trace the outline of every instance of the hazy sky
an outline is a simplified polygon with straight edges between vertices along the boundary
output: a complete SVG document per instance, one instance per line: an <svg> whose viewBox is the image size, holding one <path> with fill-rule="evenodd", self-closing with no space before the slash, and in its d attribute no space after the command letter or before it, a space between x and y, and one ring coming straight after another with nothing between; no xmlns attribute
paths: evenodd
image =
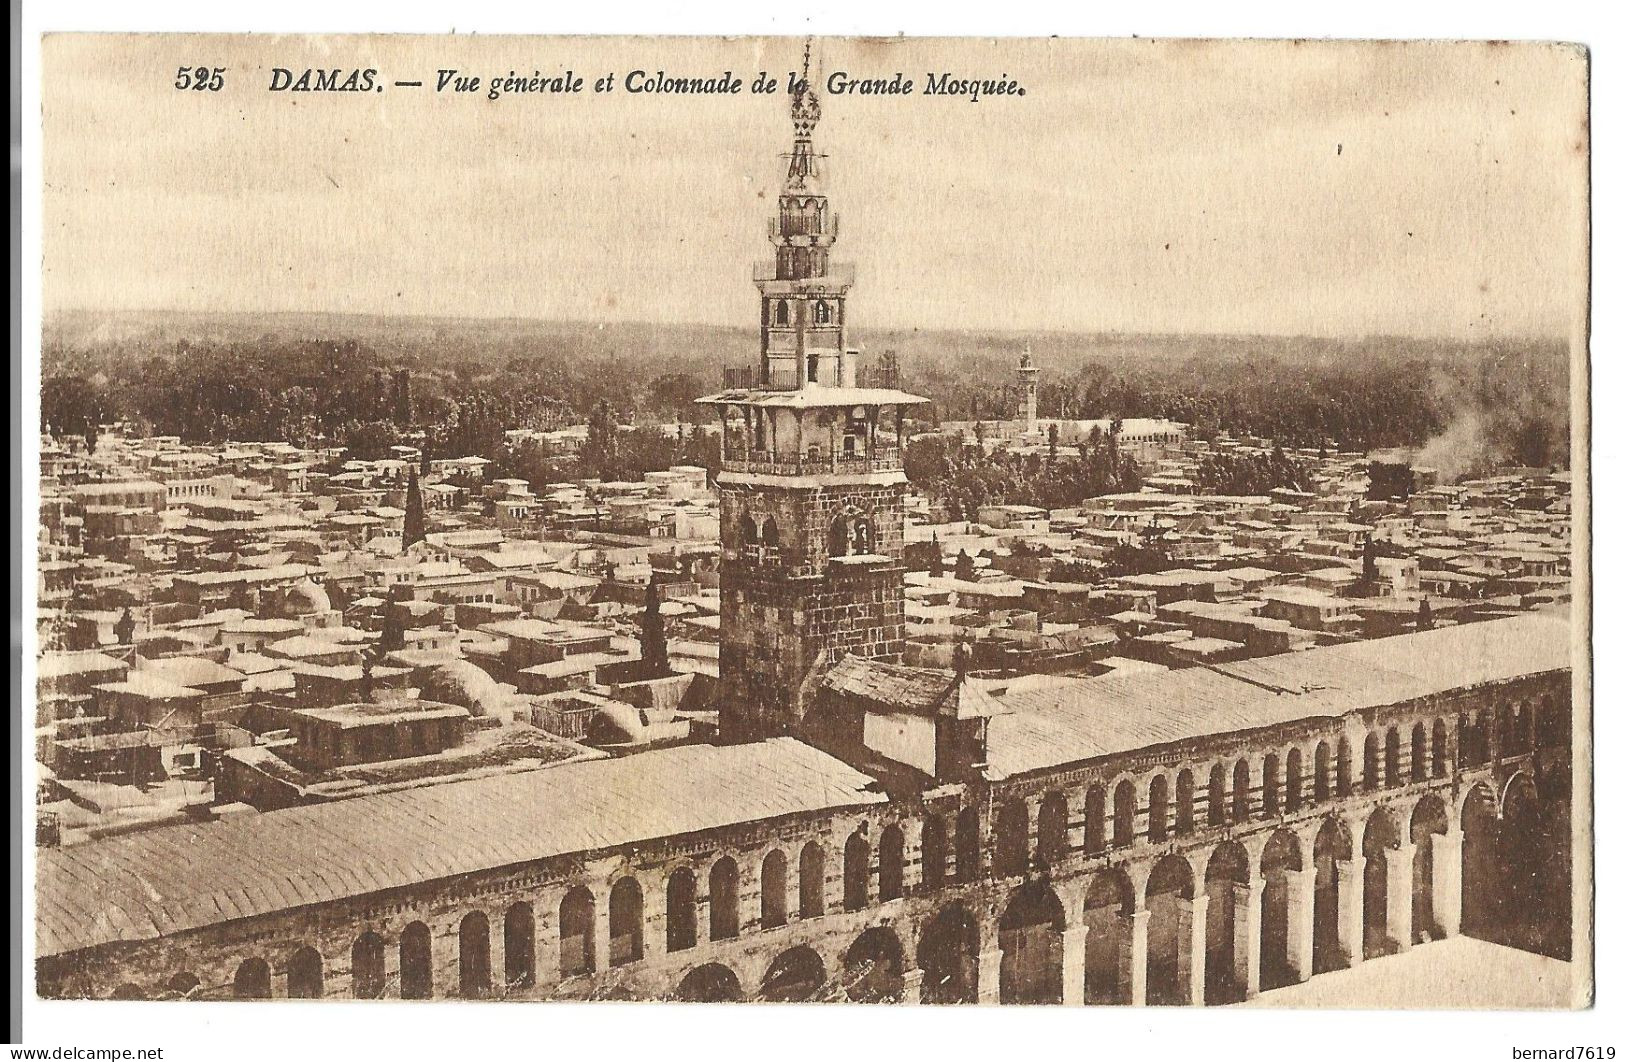
<svg viewBox="0 0 1625 1062"><path fill-rule="evenodd" d="M824 96L817 139L842 227L836 257L857 263L853 324L886 326L1342 334L1568 334L1582 304L1586 144L1584 61L1575 51L1545 46L823 40L821 72L914 78L911 97ZM766 233L790 137L783 74L799 62L800 42L788 39L328 38L52 38L44 46L45 309L303 310L755 324L750 262L772 256ZM435 93L437 67L488 77L513 71L617 76L614 92L562 97ZM768 71L782 81L779 94L712 98L627 94L623 78L636 68L692 76ZM362 94L268 93L271 67L377 67L386 90ZM970 101L922 94L926 73L1017 78L1027 95ZM175 91L177 65L226 65L221 93Z"/></svg>

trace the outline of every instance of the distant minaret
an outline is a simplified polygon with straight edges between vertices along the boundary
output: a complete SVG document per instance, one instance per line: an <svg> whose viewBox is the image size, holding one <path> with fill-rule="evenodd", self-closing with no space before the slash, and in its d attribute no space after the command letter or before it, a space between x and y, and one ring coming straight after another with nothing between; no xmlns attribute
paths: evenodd
<svg viewBox="0 0 1625 1062"><path fill-rule="evenodd" d="M1037 379L1040 371L1033 363L1031 355L1030 345L1024 348L1017 372L1024 390L1024 402L1027 433L1036 433L1038 429L1037 406Z"/></svg>

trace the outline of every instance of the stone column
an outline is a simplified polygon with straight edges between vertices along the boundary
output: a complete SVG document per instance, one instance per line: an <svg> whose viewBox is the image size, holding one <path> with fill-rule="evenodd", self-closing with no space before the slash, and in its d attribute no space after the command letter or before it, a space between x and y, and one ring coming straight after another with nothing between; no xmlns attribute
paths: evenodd
<svg viewBox="0 0 1625 1062"><path fill-rule="evenodd" d="M1462 909L1462 832L1458 829L1445 833L1432 834L1432 905L1434 921L1444 938L1459 935Z"/></svg>
<svg viewBox="0 0 1625 1062"><path fill-rule="evenodd" d="M1412 946L1413 924L1413 872L1415 845L1408 843L1384 852L1386 863L1387 923L1388 933L1400 951L1408 950Z"/></svg>
<svg viewBox="0 0 1625 1062"><path fill-rule="evenodd" d="M1307 980L1313 972L1314 922L1313 917L1316 871L1312 869L1286 872L1287 908L1287 957L1297 981Z"/></svg>
<svg viewBox="0 0 1625 1062"><path fill-rule="evenodd" d="M399 935L386 935L383 953L383 966L384 986L380 998L399 998L401 994L400 943Z"/></svg>
<svg viewBox="0 0 1625 1062"><path fill-rule="evenodd" d="M1236 984L1242 989L1243 998L1253 998L1259 992L1263 882L1261 877L1256 877L1250 884L1235 886L1234 932L1234 972Z"/></svg>
<svg viewBox="0 0 1625 1062"><path fill-rule="evenodd" d="M602 901L595 904L592 947L593 951L593 971L600 974L610 969L610 934L609 905L607 894ZM700 939L706 939L702 932Z"/></svg>
<svg viewBox="0 0 1625 1062"><path fill-rule="evenodd" d="M1081 1005L1084 1001L1084 994L1086 970L1086 941L1089 929L1088 924L1078 924L1065 930L1062 935L1062 996L1061 1001L1063 1005Z"/></svg>
<svg viewBox="0 0 1625 1062"><path fill-rule="evenodd" d="M997 943L990 943L981 951L978 962L978 1005L997 1005L1000 1001L1000 992L1001 970L1003 953Z"/></svg>
<svg viewBox="0 0 1625 1062"><path fill-rule="evenodd" d="M1127 985L1130 1005L1143 1006L1146 1002L1146 976L1147 968L1149 911L1142 909L1126 916L1129 932L1129 945L1127 949L1128 973Z"/></svg>
<svg viewBox="0 0 1625 1062"><path fill-rule="evenodd" d="M903 987L901 1001L906 1004L918 1004L923 1002L922 990L924 971L918 968L905 970L903 977Z"/></svg>
<svg viewBox="0 0 1625 1062"><path fill-rule="evenodd" d="M1363 903L1365 857L1358 855L1336 864L1339 907L1339 942L1350 967L1363 961L1364 919Z"/></svg>
<svg viewBox="0 0 1625 1062"><path fill-rule="evenodd" d="M1193 1006L1202 1006L1205 1000L1206 939L1208 896L1204 894L1189 900L1179 900L1180 923L1177 947L1178 978L1184 987L1184 1002Z"/></svg>

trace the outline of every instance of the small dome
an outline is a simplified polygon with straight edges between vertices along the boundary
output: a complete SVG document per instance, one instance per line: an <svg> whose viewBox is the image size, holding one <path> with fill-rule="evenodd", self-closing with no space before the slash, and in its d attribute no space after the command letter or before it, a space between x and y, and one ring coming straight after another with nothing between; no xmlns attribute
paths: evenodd
<svg viewBox="0 0 1625 1062"><path fill-rule="evenodd" d="M332 608L329 596L319 585L307 578L294 584L288 589L284 601L284 607L288 617L293 618L326 612Z"/></svg>
<svg viewBox="0 0 1625 1062"><path fill-rule="evenodd" d="M496 715L507 699L500 685L485 671L467 660L451 660L430 667L420 682L420 696L468 709L472 716Z"/></svg>

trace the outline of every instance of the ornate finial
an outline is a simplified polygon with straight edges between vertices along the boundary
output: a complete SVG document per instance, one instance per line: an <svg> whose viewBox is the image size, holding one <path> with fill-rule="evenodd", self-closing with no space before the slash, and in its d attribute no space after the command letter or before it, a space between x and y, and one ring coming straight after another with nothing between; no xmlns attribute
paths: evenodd
<svg viewBox="0 0 1625 1062"><path fill-rule="evenodd" d="M810 72L811 38L808 38L804 46L802 77L792 93L791 114L796 140L810 140L812 132L820 117L820 107L817 94L811 89Z"/></svg>

